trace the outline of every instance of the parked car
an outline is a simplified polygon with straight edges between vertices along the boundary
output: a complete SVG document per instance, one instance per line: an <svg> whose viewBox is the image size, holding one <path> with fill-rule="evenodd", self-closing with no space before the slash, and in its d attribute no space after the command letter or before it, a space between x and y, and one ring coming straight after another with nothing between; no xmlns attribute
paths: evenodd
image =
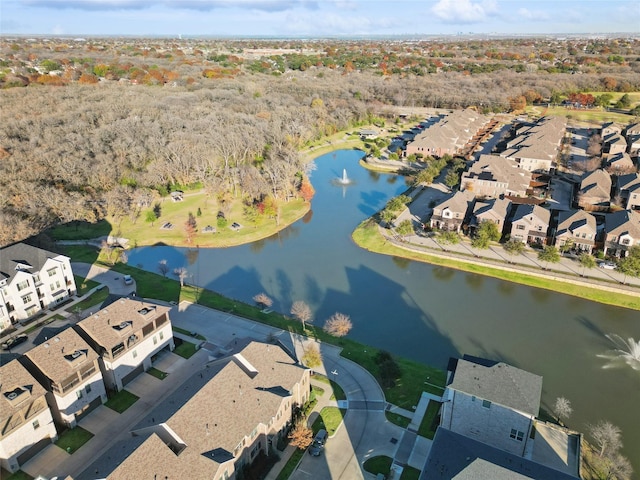
<svg viewBox="0 0 640 480"><path fill-rule="evenodd" d="M324 445L328 436L326 430L320 429L314 438L314 439L308 450L309 454L313 456L319 456L322 452L324 448Z"/></svg>
<svg viewBox="0 0 640 480"><path fill-rule="evenodd" d="M599 266L600 268L612 270L616 268L616 264L610 261L604 261L599 264Z"/></svg>
<svg viewBox="0 0 640 480"><path fill-rule="evenodd" d="M125 285L129 285L133 284L133 280L131 276L132 275L124 275L123 278Z"/></svg>
<svg viewBox="0 0 640 480"><path fill-rule="evenodd" d="M9 339L1 345L3 350L8 350L14 347L27 341L28 339L28 335L24 334L20 334L16 336Z"/></svg>

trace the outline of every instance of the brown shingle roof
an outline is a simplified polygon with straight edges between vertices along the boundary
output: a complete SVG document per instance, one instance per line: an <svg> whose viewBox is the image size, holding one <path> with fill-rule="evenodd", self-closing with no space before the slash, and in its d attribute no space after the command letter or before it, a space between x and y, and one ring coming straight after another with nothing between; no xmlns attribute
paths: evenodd
<svg viewBox="0 0 640 480"><path fill-rule="evenodd" d="M116 301L82 321L77 325L97 342L96 343L108 350L121 342L134 332L138 331L163 314L168 314L171 308L145 301L124 298ZM120 327L123 322L131 322L130 325Z"/></svg>
<svg viewBox="0 0 640 480"><path fill-rule="evenodd" d="M6 419L22 408L25 400L32 400L46 394L45 390L26 369L16 359L0 367L0 419Z"/></svg>
<svg viewBox="0 0 640 480"><path fill-rule="evenodd" d="M41 372L54 382L59 382L67 378L84 366L98 358L97 354L72 328L68 328L49 339L44 343L32 349L25 354ZM75 352L76 358L73 358Z"/></svg>

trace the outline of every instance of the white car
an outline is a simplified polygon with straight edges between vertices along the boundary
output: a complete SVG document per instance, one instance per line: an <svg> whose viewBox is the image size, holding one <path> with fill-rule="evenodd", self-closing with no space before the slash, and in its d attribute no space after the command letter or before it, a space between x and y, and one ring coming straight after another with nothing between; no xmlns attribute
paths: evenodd
<svg viewBox="0 0 640 480"><path fill-rule="evenodd" d="M129 285L133 284L133 280L131 276L132 275L124 275L123 278L125 285Z"/></svg>
<svg viewBox="0 0 640 480"><path fill-rule="evenodd" d="M599 266L600 268L612 270L616 268L616 264L612 262L608 261L604 261L599 264Z"/></svg>

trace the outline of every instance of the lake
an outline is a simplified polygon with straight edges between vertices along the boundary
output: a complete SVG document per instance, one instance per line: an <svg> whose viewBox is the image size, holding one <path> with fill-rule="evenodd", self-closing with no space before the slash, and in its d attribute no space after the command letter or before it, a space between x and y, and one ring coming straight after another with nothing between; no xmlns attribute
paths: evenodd
<svg viewBox="0 0 640 480"><path fill-rule="evenodd" d="M318 157L310 178L316 190L311 212L302 219L270 238L248 245L222 249L192 249L169 247L142 247L130 251L129 263L156 272L158 261L166 259L170 269L185 266L197 285L249 303L257 293L264 292L274 299L274 309L287 313L295 300L304 300L312 307L316 325L321 325L334 312L350 314L354 327L349 337L409 358L444 368L449 357L469 354L503 361L544 377L542 406L548 410L559 395L571 400L574 412L567 422L570 427L585 432L587 423L607 420L623 429L624 454L631 460L636 472L640 470L640 372L625 364L607 368L608 360L597 356L614 348L606 333L640 340L640 312L600 304L553 292L441 267L367 252L354 245L350 235L359 223L383 207L388 199L407 189L403 177L367 171L358 164L363 152L343 150ZM351 183L344 186L337 182L344 168Z"/></svg>

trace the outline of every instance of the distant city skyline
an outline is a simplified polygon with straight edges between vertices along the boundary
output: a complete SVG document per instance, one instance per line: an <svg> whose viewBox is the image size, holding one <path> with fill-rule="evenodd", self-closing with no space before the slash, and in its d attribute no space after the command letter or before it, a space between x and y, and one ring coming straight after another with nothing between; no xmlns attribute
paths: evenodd
<svg viewBox="0 0 640 480"><path fill-rule="evenodd" d="M416 35L491 34L502 35L545 34L640 34L640 2L621 0L557 0L553 1L489 0L399 0L395 1L369 0L2 0L0 7L0 33L28 35L115 35L187 37L191 36L278 37L338 37Z"/></svg>

